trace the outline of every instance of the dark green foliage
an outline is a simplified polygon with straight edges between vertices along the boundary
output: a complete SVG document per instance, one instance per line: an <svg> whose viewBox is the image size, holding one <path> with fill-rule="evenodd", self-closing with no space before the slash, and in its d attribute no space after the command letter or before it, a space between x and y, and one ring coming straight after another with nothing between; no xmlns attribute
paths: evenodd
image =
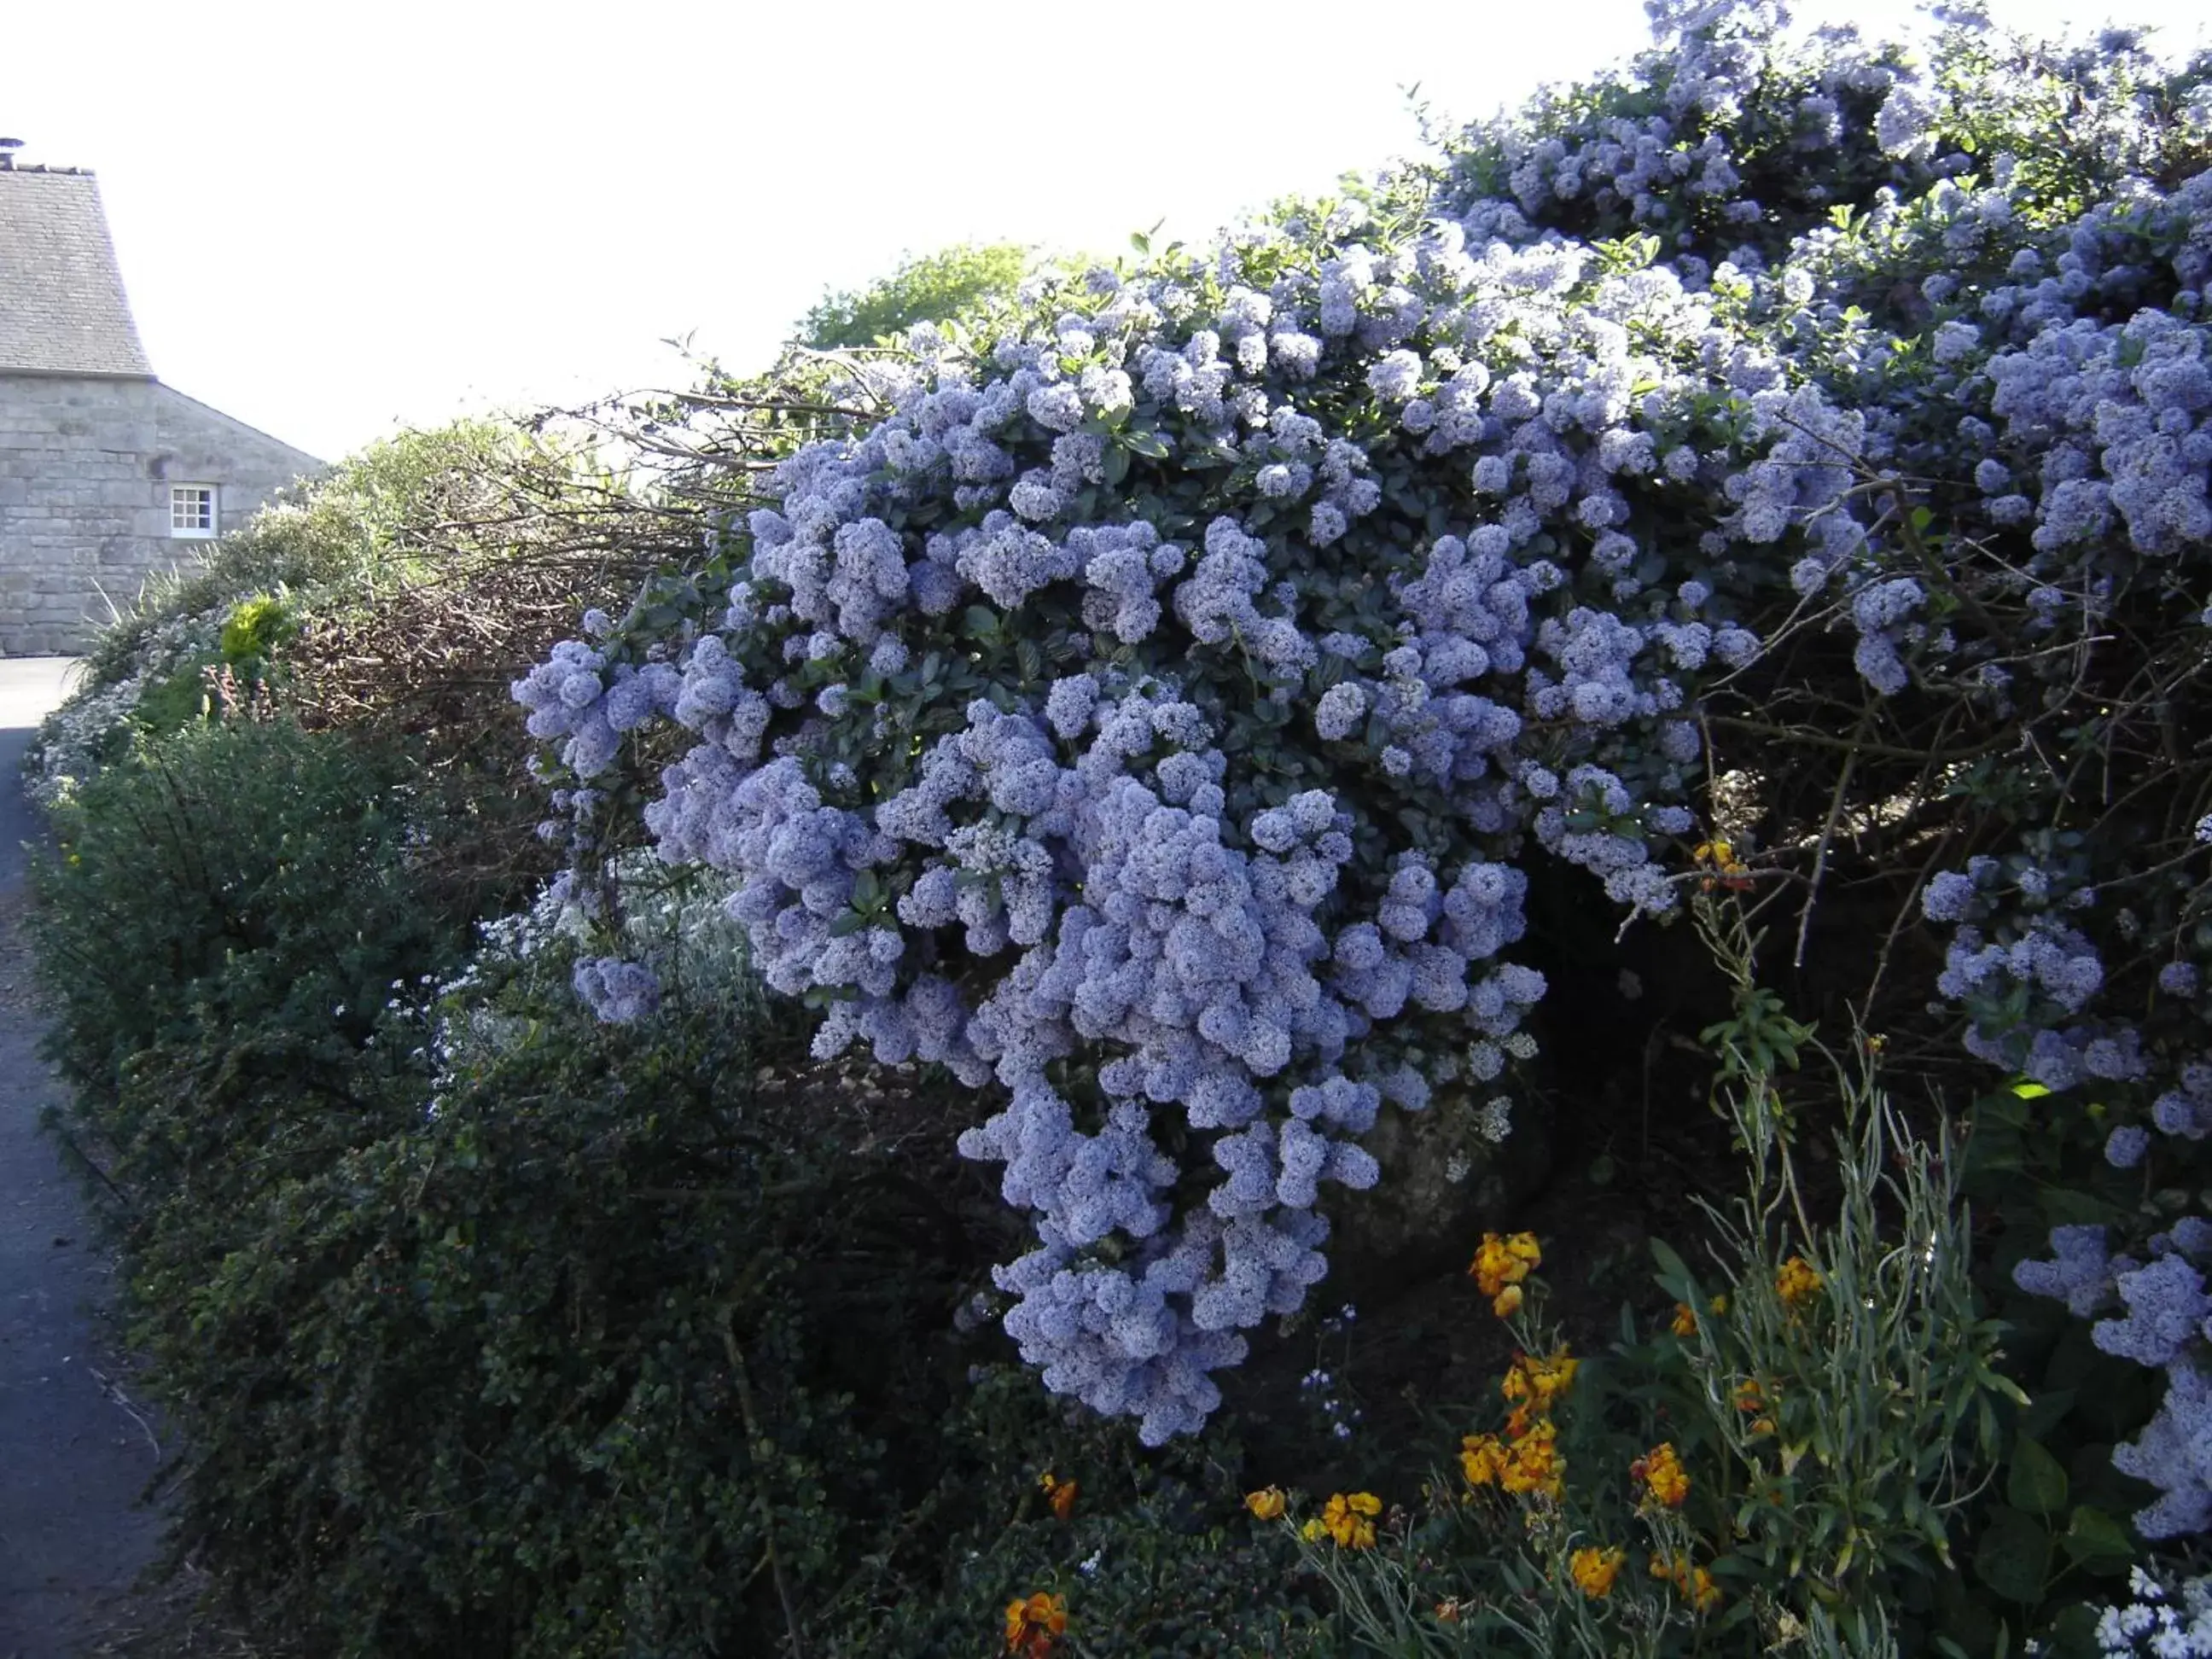
<svg viewBox="0 0 2212 1659"><path fill-rule="evenodd" d="M854 1097L848 1079L815 1069L757 1002L690 996L679 975L659 1016L635 1028L602 1028L575 1003L563 942L540 939L525 957L493 950L450 989L482 890L434 879L441 843L469 830L411 786L403 755L278 723L198 726L94 778L60 814L61 849L40 871L33 933L59 1015L53 1048L76 1092L64 1123L116 1196L131 1336L179 1437L173 1547L204 1564L257 1621L320 1656L675 1656L778 1652L796 1622L813 1652L974 1655L994 1647L1006 1601L1044 1588L1068 1593L1092 1654L1298 1652L1285 1633L1309 1624L1283 1539L1255 1534L1237 1508L1232 1446L1149 1457L1126 1434L1068 1419L1009 1358L990 1323L961 1334L952 1316L1006 1248L1000 1212L949 1146L961 1113L931 1096ZM1075 1514L1055 1519L1036 1487L1047 1467L1083 1483Z"/></svg>
<svg viewBox="0 0 2212 1659"><path fill-rule="evenodd" d="M465 947L473 893L448 890L413 853L433 840L447 808L419 788L404 752L307 733L284 722L193 726L149 744L139 764L101 773L54 812L58 852L39 865L33 932L43 974L57 998L52 1051L68 1079L100 1097L110 1097L155 1051L258 1042L265 1035L337 1054L366 1038L393 979L435 969Z"/></svg>
<svg viewBox="0 0 2212 1659"><path fill-rule="evenodd" d="M786 1569L805 1582L828 1575L841 1554L840 1519L888 1509L865 1430L834 1389L813 1387L794 1303L810 1277L864 1297L863 1266L886 1270L886 1250L853 1226L854 1210L882 1202L866 1180L831 1188L811 1153L783 1153L757 1138L750 1034L705 1013L608 1042L556 1014L520 1036L510 1053L429 1101L421 1069L356 1073L360 1118L392 1126L317 1171L267 1187L218 1225L179 1215L149 1239L135 1274L138 1327L191 1438L179 1543L198 1547L251 1601L343 1651L368 1654L664 1654L747 1650L775 1620L769 1577L760 1574L771 1524Z"/></svg>
<svg viewBox="0 0 2212 1659"><path fill-rule="evenodd" d="M857 293L829 294L799 320L797 335L799 343L823 349L866 346L922 322L948 322L1011 294L1030 270L1030 254L1020 246L1003 243L981 246L962 244L927 256L908 258L889 276Z"/></svg>

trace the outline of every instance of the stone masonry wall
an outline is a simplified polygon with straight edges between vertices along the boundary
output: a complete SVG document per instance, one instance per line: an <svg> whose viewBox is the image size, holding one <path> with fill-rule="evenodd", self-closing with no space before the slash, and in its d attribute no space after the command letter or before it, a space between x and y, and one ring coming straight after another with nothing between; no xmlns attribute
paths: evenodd
<svg viewBox="0 0 2212 1659"><path fill-rule="evenodd" d="M151 576L190 564L210 544L171 536L170 484L215 484L222 532L238 529L281 485L321 470L316 459L153 380L0 374L0 656L54 654L80 651L113 606L126 611Z"/></svg>

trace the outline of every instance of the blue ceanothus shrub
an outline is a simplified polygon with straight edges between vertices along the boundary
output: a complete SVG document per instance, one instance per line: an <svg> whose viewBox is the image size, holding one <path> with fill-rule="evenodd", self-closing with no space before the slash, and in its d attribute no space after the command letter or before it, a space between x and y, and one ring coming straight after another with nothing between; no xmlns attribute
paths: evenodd
<svg viewBox="0 0 2212 1659"><path fill-rule="evenodd" d="M962 1150L1002 1165L1005 1200L1034 1217L1037 1248L1000 1270L1007 1329L1053 1389L1139 1420L1148 1443L1198 1429L1260 1322L1296 1310L1325 1270L1327 1190L1377 1180L1361 1139L1384 1110L1419 1111L1438 1085L1489 1085L1535 1050L1523 1022L1547 988L1515 955L1534 863L1574 866L1626 920L1675 908L1710 764L1699 716L1722 689L1812 663L1842 700L1954 709L1962 729L2014 720L2124 590L2201 635L2212 415L2199 297L2212 260L2212 176L2160 177L2203 137L2209 106L2110 67L2148 63L2126 40L2051 64L2087 155L2052 155L2036 81L1969 23L1948 33L1932 68L1835 33L1787 45L1768 9L1658 7L1656 46L1624 76L1467 135L1441 163L1231 232L1212 250L1038 281L986 331L922 328L851 375L883 412L784 458L757 510L729 526L711 610L659 601L586 626L514 688L535 733L557 745L579 853L605 836L610 781L633 738L681 748L641 815L663 860L721 872L766 984L822 1012L815 1053L934 1063L999 1095ZM2077 890L1973 870L1929 887L1930 914L1964 923L1942 989L1972 1009L1975 1051L2056 1075L2176 1076L2172 1044L2094 1012L2106 983ZM603 960L577 982L612 1018L651 1006L643 971ZM1905 479L1943 481L1958 537L1941 558Z"/></svg>

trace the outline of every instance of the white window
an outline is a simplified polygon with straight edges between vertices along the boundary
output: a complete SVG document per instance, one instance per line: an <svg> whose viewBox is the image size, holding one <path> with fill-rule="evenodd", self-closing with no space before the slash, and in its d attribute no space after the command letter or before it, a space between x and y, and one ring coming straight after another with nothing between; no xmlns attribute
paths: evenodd
<svg viewBox="0 0 2212 1659"><path fill-rule="evenodd" d="M171 490L171 532L173 538L211 538L217 534L218 511L216 486L210 484L173 484Z"/></svg>

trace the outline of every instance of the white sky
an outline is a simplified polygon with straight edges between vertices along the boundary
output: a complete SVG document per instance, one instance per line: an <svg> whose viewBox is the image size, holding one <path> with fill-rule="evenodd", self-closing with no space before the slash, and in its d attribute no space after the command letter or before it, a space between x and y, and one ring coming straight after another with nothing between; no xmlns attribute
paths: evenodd
<svg viewBox="0 0 2212 1659"><path fill-rule="evenodd" d="M0 63L0 131L27 140L22 160L96 170L142 337L163 380L317 454L334 458L402 422L434 423L469 409L568 401L686 378L664 339L686 334L733 368L751 368L825 289L860 287L909 253L975 239L1111 252L1156 221L1194 240L1247 209L1412 149L1416 131L1401 87L1464 118L1627 54L1646 40L1640 0L1389 0L1389 3L1252 0L757 3L358 0L16 0ZM2162 26L2171 45L2203 38L2200 0L1992 0L1998 21L2044 31L2122 20ZM1910 15L1909 0L1800 4L1801 21L1850 16L1874 32Z"/></svg>

